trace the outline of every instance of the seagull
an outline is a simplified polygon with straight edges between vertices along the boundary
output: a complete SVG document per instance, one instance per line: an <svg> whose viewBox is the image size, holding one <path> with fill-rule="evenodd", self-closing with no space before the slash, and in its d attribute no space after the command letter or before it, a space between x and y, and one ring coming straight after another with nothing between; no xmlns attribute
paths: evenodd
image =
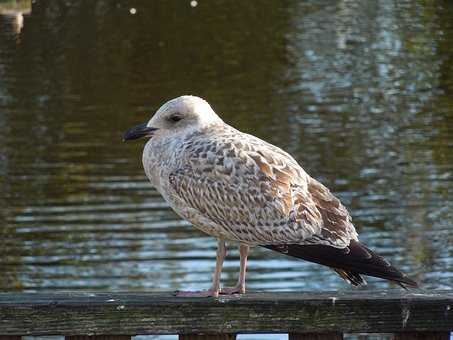
<svg viewBox="0 0 453 340"><path fill-rule="evenodd" d="M123 141L147 138L142 157L144 170L149 180L177 214L205 233L216 238L218 242L216 264L211 287L207 290L194 292L177 291L177 296L210 296L217 297L221 294L245 294L245 284L247 259L250 248L260 246L283 254L330 267L343 279L354 286L366 285L362 275L377 277L394 282L406 289L418 287L416 283L361 242L345 206L321 183L307 174L294 158L283 150L252 135L244 133L227 124L216 114L207 101L196 96L184 95L164 103L148 122L128 129L123 135ZM223 263L227 253L225 241L239 244L240 264L239 276L236 286L220 288L220 279Z"/></svg>

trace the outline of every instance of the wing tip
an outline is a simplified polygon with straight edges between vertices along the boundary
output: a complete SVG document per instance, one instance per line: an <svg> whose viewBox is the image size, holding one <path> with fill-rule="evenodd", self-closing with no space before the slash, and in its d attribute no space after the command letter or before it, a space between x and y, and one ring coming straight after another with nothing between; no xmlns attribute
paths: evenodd
<svg viewBox="0 0 453 340"><path fill-rule="evenodd" d="M381 256L372 251L363 244L357 241L351 241L346 254L343 249L325 245L302 245L296 244L274 245L262 245L266 248L291 256L330 267L342 278L347 282L354 286L363 286L367 284L362 275L372 276L393 282L397 284L406 290L419 288L419 284L393 266Z"/></svg>
<svg viewBox="0 0 453 340"><path fill-rule="evenodd" d="M396 283L400 286L406 290L412 289L416 289L420 287L418 283L410 278L403 274L402 278L399 279L394 281Z"/></svg>

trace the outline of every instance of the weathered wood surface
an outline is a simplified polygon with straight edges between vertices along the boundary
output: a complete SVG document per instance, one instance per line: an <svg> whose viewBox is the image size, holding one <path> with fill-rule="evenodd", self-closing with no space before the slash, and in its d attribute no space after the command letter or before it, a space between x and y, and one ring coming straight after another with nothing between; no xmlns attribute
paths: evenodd
<svg viewBox="0 0 453 340"><path fill-rule="evenodd" d="M65 340L130 340L132 336L116 335L99 335L91 336L83 335L81 336L67 336L66 335Z"/></svg>
<svg viewBox="0 0 453 340"><path fill-rule="evenodd" d="M341 333L290 333L289 336L289 340L343 340L343 334Z"/></svg>
<svg viewBox="0 0 453 340"><path fill-rule="evenodd" d="M450 333L448 332L417 332L419 333L411 332L407 332L405 333L399 333L395 334L394 340L449 340L450 338Z"/></svg>
<svg viewBox="0 0 453 340"><path fill-rule="evenodd" d="M186 334L182 335L179 335L179 340L235 340L237 335L233 334L206 334L202 335L194 334Z"/></svg>
<svg viewBox="0 0 453 340"><path fill-rule="evenodd" d="M176 297L168 293L0 293L0 335L126 335L149 334L198 334L267 332L284 333L368 332L381 333L418 331L435 332L445 332L453 330L453 291L416 292L407 292L400 290L367 292L363 291L310 293L295 292L263 293L250 293L228 297L210 298L186 298Z"/></svg>

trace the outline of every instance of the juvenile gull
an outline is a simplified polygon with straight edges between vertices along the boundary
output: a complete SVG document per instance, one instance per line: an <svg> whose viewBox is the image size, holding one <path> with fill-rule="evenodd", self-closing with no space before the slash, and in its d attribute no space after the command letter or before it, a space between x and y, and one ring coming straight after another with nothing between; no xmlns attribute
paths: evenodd
<svg viewBox="0 0 453 340"><path fill-rule="evenodd" d="M330 267L349 283L356 286L367 284L360 274L386 279L397 283L403 287L417 287L416 283L360 242L348 212L338 199L322 184L308 175L292 156L281 149L254 136L240 132L222 121L205 100L194 96L181 96L165 103L148 122L132 128L125 132L123 139L130 140L144 137L149 138L144 149L142 161L147 177L173 209L182 217L204 232L218 239L217 261L211 288L201 292L178 292L183 296L217 296L223 294L244 293L247 257L250 247L261 246L285 254ZM226 252L225 240L239 243L240 263L239 279L235 287L220 289L220 276Z"/></svg>

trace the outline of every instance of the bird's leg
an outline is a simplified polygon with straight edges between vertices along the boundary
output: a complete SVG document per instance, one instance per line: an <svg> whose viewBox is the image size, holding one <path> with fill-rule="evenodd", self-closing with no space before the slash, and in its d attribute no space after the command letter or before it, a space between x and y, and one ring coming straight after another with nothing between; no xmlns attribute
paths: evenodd
<svg viewBox="0 0 453 340"><path fill-rule="evenodd" d="M244 294L245 292L245 282L246 272L247 258L249 250L249 246L242 244L241 243L239 247L240 259L240 271L238 281L235 287L226 287L221 289L220 293L223 294L236 294L234 293Z"/></svg>
<svg viewBox="0 0 453 340"><path fill-rule="evenodd" d="M213 276L212 286L208 290L188 292L186 291L177 291L175 296L194 297L208 297L212 296L214 297L218 297L220 289L220 280L223 263L227 253L226 246L224 240L219 239L218 244L216 260L216 265L215 270Z"/></svg>
<svg viewBox="0 0 453 340"><path fill-rule="evenodd" d="M220 283L221 273L223 265L224 260L227 254L226 245L225 246L225 241L221 240L218 240L218 246L216 260L216 265L213 277L212 285L209 291L212 291L213 295L217 297L219 295L220 287Z"/></svg>

